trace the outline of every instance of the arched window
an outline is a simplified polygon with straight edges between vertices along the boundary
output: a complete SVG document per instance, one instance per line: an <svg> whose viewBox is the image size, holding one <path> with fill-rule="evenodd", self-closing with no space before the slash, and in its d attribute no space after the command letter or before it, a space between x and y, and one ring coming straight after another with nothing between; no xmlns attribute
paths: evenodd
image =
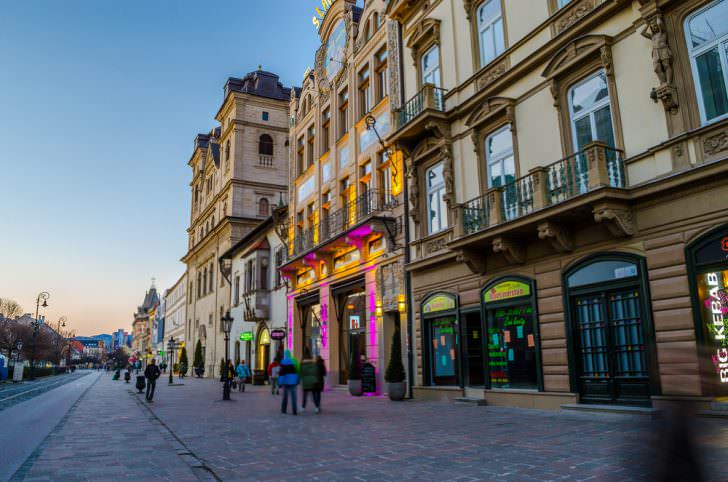
<svg viewBox="0 0 728 482"><path fill-rule="evenodd" d="M702 124L728 117L728 61L726 55L728 48L728 0L720 0L712 3L691 16L687 19L685 29ZM665 35L665 26L660 20L656 20L656 26L650 28L652 36ZM672 71L664 71L665 82L669 83L672 79Z"/></svg>
<svg viewBox="0 0 728 482"><path fill-rule="evenodd" d="M259 139L259 154L262 155L273 156L273 140L271 136L267 134L262 134Z"/></svg>
<svg viewBox="0 0 728 482"><path fill-rule="evenodd" d="M261 198L259 201L259 212L258 214L262 216L268 216L269 214L269 201L265 198Z"/></svg>

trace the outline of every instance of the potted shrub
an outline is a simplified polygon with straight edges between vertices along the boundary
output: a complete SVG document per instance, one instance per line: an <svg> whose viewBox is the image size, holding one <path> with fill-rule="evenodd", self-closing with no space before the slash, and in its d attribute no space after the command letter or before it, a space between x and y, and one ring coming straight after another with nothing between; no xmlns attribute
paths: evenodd
<svg viewBox="0 0 728 482"><path fill-rule="evenodd" d="M202 355L202 347L201 342L198 338L195 348L193 360L193 363L195 374L200 379L204 374L204 361Z"/></svg>
<svg viewBox="0 0 728 482"><path fill-rule="evenodd" d="M176 370L179 375L183 377L186 373L188 365L188 359L186 347L182 347L178 364L178 369Z"/></svg>
<svg viewBox="0 0 728 482"><path fill-rule="evenodd" d="M396 329L393 335L389 362L385 374L385 380L387 383L387 390L390 400L397 401L403 400L406 392L406 386L405 379L406 375L404 367L401 360L401 336L400 329Z"/></svg>
<svg viewBox="0 0 728 482"><path fill-rule="evenodd" d="M361 363L358 351L354 350L351 355L349 366L348 383L349 393L354 396L361 396L363 392L362 389Z"/></svg>

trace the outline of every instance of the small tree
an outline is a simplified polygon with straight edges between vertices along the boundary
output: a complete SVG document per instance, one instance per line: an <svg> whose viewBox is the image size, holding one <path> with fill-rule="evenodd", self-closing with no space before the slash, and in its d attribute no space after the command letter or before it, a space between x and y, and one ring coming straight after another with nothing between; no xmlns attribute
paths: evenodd
<svg viewBox="0 0 728 482"><path fill-rule="evenodd" d="M357 349L351 351L352 352L349 365L349 372L348 376L349 380L362 380L361 371L361 362L359 353Z"/></svg>
<svg viewBox="0 0 728 482"><path fill-rule="evenodd" d="M400 383L404 381L406 376L404 367L401 360L401 329L396 328L392 338L392 343L389 362L385 374L385 381L389 383Z"/></svg>
<svg viewBox="0 0 728 482"><path fill-rule="evenodd" d="M177 365L178 365L179 370L183 370L183 372L181 373L186 373L188 366L188 358L187 354L186 347L183 346L181 350L179 361Z"/></svg>
<svg viewBox="0 0 728 482"><path fill-rule="evenodd" d="M193 362L193 366L197 368L198 367L203 367L204 363L202 355L202 347L201 342L198 338L195 348Z"/></svg>

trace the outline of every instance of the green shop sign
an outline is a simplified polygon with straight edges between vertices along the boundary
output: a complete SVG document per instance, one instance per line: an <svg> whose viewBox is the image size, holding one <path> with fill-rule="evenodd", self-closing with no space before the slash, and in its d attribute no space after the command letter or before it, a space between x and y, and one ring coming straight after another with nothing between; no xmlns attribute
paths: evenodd
<svg viewBox="0 0 728 482"><path fill-rule="evenodd" d="M493 286L483 293L483 301L487 303L492 302L501 301L513 298L530 295L530 284L517 281L504 281Z"/></svg>
<svg viewBox="0 0 728 482"><path fill-rule="evenodd" d="M454 297L447 295L437 295L432 297L425 303L424 303L422 311L426 314L435 312L453 310L455 309L455 301Z"/></svg>
<svg viewBox="0 0 728 482"><path fill-rule="evenodd" d="M253 333L250 331L246 331L248 332L241 332L240 337L239 337L241 341L252 341L253 339Z"/></svg>

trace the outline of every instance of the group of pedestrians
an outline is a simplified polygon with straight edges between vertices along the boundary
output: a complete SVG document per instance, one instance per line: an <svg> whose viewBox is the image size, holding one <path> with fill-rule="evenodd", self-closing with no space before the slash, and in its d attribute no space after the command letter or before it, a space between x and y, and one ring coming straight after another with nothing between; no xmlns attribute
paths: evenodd
<svg viewBox="0 0 728 482"><path fill-rule="evenodd" d="M315 408L314 409L316 414L320 413L321 407L321 395L324 385L324 379L326 375L326 368L323 360L319 355L314 359L309 357L305 358L301 364L291 355L290 351L286 350L283 357L278 366L272 368L277 370L278 376L271 384L273 393L277 394L279 385L283 390L283 396L281 406L281 414L287 414L288 399L291 398L291 406L293 415L297 415L297 387L301 383L303 391L301 412L305 411L309 394L311 394Z"/></svg>

